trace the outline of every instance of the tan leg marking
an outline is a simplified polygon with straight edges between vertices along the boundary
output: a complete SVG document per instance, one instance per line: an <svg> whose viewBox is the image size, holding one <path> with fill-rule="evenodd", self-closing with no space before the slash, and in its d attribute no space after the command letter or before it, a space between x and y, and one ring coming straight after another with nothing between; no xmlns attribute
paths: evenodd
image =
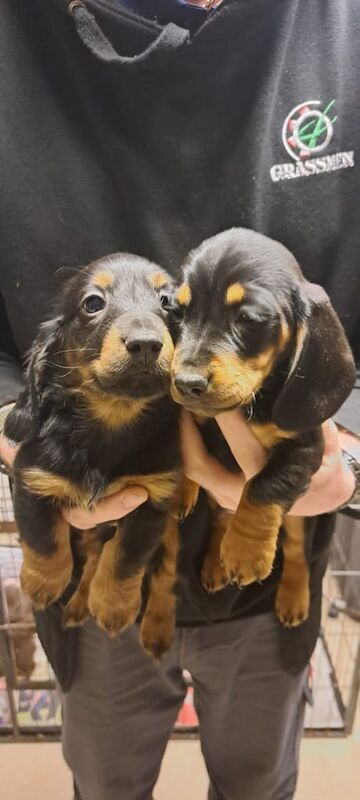
<svg viewBox="0 0 360 800"><path fill-rule="evenodd" d="M217 511L211 533L209 547L204 559L202 568L201 577L202 584L207 591L212 593L223 589L228 583L228 579L221 562L221 544L232 515L225 512L221 512Z"/></svg>
<svg viewBox="0 0 360 800"><path fill-rule="evenodd" d="M176 598L174 592L176 577L177 557L179 545L178 524L173 515L169 514L162 542L164 549L163 560L158 570L151 576L149 596L145 613L140 627L140 637L143 647L155 660L159 660L169 649L173 640L175 625Z"/></svg>
<svg viewBox="0 0 360 800"><path fill-rule="evenodd" d="M231 520L221 545L221 558L229 581L234 581L244 586L258 580L263 580L270 574L275 556L278 534L283 514L281 507L276 504L269 504L251 503L247 498L246 486L239 505Z"/></svg>
<svg viewBox="0 0 360 800"><path fill-rule="evenodd" d="M181 521L191 514L195 507L198 500L199 492L200 488L198 484L184 476L183 476L179 492L180 494L180 500L178 512L178 517Z"/></svg>
<svg viewBox="0 0 360 800"><path fill-rule="evenodd" d="M294 627L299 625L308 618L310 598L309 585L309 574L305 556L304 543L305 539L304 528L304 519L300 517L285 516L284 524L286 535L283 546L284 560L282 574L276 597L276 614L285 627Z"/></svg>
<svg viewBox="0 0 360 800"><path fill-rule="evenodd" d="M122 532L120 526L114 536L104 544L95 575L91 582L89 596L89 610L96 620L98 625L104 629L112 638L136 621L141 605L141 587L144 571L143 569L139 572L126 579L121 579L116 572L121 553L121 546Z"/></svg>
<svg viewBox="0 0 360 800"><path fill-rule="evenodd" d="M23 561L21 572L21 583L23 591L29 596L37 609L43 609L58 599L63 593L71 579L73 567L73 561L70 543L70 532L68 524L60 514L56 521L53 533L55 549L51 555L41 555L22 541Z"/></svg>
<svg viewBox="0 0 360 800"><path fill-rule="evenodd" d="M82 624L89 616L90 612L88 607L90 586L98 565L103 546L99 534L95 528L88 531L83 531L82 538L82 542L86 557L80 582L77 588L67 604L64 613L64 625L67 627L74 627Z"/></svg>

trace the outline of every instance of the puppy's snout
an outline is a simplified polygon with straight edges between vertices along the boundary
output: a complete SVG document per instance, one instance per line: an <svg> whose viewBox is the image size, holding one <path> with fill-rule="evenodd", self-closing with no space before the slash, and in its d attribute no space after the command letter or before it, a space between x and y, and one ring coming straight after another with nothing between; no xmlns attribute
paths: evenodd
<svg viewBox="0 0 360 800"><path fill-rule="evenodd" d="M128 352L131 356L133 360L146 363L147 364L154 362L157 358L163 346L163 338L156 332L152 331L150 332L144 331L140 333L129 335L125 340L125 346Z"/></svg>
<svg viewBox="0 0 360 800"><path fill-rule="evenodd" d="M209 382L208 378L198 373L186 373L182 374L180 373L175 377L174 382L176 388L179 394L195 398L200 396L207 390Z"/></svg>

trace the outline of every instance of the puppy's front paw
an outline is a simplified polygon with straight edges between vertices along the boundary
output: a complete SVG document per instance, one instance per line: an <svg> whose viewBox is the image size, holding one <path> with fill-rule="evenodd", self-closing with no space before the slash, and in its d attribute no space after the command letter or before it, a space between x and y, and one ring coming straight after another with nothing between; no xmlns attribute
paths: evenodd
<svg viewBox="0 0 360 800"><path fill-rule="evenodd" d="M97 624L107 632L110 637L114 637L129 626L135 622L140 610L141 604L141 578L137 577L124 580L118 580L115 578L110 578L104 583L102 579L96 574L91 584L89 596L89 611L96 620Z"/></svg>
<svg viewBox="0 0 360 800"><path fill-rule="evenodd" d="M221 561L224 567L229 582L236 582L242 587L257 581L263 581L271 573L276 551L277 539L282 517L282 511L279 505L263 505L250 503L247 498L243 497L235 514L232 518L221 544Z"/></svg>
<svg viewBox="0 0 360 800"><path fill-rule="evenodd" d="M241 586L245 586L257 581L263 581L271 573L276 551L276 536L270 540L257 542L255 539L248 540L233 533L230 530L224 537L221 546L221 561L227 578L230 583L234 582Z"/></svg>
<svg viewBox="0 0 360 800"><path fill-rule="evenodd" d="M277 592L276 599L276 613L279 620L285 627L295 627L301 624L307 619L309 612L310 596L307 570L299 568L298 574L295 574L291 577L287 576L281 579Z"/></svg>
<svg viewBox="0 0 360 800"><path fill-rule="evenodd" d="M74 593L64 609L63 624L64 622L65 627L74 627L82 625L89 616L90 614L88 606L88 598L86 594L79 590L79 587Z"/></svg>
<svg viewBox="0 0 360 800"><path fill-rule="evenodd" d="M124 606L118 605L116 608L105 603L99 603L93 598L90 604L90 611L99 626L108 633L111 638L115 637L128 627L135 622L140 610L140 602L135 606Z"/></svg>
<svg viewBox="0 0 360 800"><path fill-rule="evenodd" d="M180 522L181 521L185 520L193 511L198 500L199 490L199 485L191 480L185 477L184 476L180 493L180 501L177 516Z"/></svg>
<svg viewBox="0 0 360 800"><path fill-rule="evenodd" d="M216 553L209 551L205 556L203 563L201 574L201 581L204 588L210 593L214 593L224 588L229 582L226 572L221 562L219 552Z"/></svg>

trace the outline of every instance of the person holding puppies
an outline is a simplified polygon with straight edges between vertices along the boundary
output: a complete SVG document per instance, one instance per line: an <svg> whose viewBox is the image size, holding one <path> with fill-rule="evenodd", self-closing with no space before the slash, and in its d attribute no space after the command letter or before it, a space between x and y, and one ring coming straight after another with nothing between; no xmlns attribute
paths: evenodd
<svg viewBox="0 0 360 800"><path fill-rule="evenodd" d="M134 253L157 263L179 281L181 267L189 252L213 235L234 227L250 228L283 243L294 255L308 281L324 286L342 322L357 363L359 359L359 230L355 211L360 179L354 166L360 145L358 40L360 17L356 2L346 0L346 12L336 1L226 0L216 3L170 0L31 0L4 0L0 35L2 55L1 201L0 428L23 386L23 357L33 341L39 323L48 317L53 297L71 271L114 252ZM356 467L343 457L343 449L358 454L356 436L339 432L332 419L323 424L325 455L305 494L290 509L292 516L307 517L313 543L309 558L312 593L308 620L288 630L275 617L276 575L239 589L235 584L210 595L201 584L201 569L209 534L209 510L203 493L185 525L175 640L158 666L141 650L135 625L112 641L90 620L79 629L63 629L59 603L36 615L39 634L62 689L64 755L74 775L76 797L86 800L150 800L168 739L186 691L181 669L192 672L202 748L209 776L209 800L291 800L295 791L306 688L307 666L318 634L322 579L334 525L333 510L356 500ZM268 455L238 408L217 416L217 423L241 470L231 473L211 454L190 414L182 416L183 463L186 475L210 493L224 510L236 511L245 484L263 469ZM74 508L64 513L69 524L84 530L130 514L148 500L145 488L131 487L99 501L92 512ZM340 423L355 434L360 429L356 387L338 416ZM0 458L10 468L16 451L2 434Z"/></svg>

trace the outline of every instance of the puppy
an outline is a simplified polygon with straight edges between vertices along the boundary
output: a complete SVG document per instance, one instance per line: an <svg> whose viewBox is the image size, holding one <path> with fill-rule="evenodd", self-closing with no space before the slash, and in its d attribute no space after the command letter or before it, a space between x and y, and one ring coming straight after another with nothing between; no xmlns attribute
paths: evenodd
<svg viewBox="0 0 360 800"><path fill-rule="evenodd" d="M320 466L323 452L322 422L335 413L350 392L355 376L353 358L342 327L323 289L305 280L297 263L289 251L279 243L252 231L238 228L224 232L205 241L189 255L183 270L183 282L177 293L178 337L172 365L172 397L195 414L210 418L225 410L241 406L247 414L252 431L269 452L268 464L246 485L236 514L217 517L202 575L205 587L216 592L228 582L237 582L240 587L266 578L272 569L280 526L284 525L286 534L283 546L284 564L276 602L277 617L286 625L297 625L308 616L309 598L308 571L304 549L304 519L287 515L295 500L306 491L312 476Z"/></svg>
<svg viewBox="0 0 360 800"><path fill-rule="evenodd" d="M72 548L82 551L83 570L80 582L65 611L65 621L68 625L81 623L89 611L110 635L115 635L136 620L141 606L141 589L145 571L150 571L150 596L142 623L141 636L145 647L157 658L169 647L174 626L175 600L173 592L178 544L176 515L181 473L178 427L179 410L169 397L170 374L173 346L168 321L170 278L163 270L142 258L127 254L116 254L95 262L77 273L64 287L53 318L42 325L30 353L26 387L7 420L5 434L21 446L14 463L14 508L23 550L22 586L37 608L44 608L61 597L71 581L74 566ZM148 491L148 501L121 521L114 521L115 533L105 526L70 537L70 527L60 512L65 506L89 509L100 499L131 485L140 485Z"/></svg>
<svg viewBox="0 0 360 800"><path fill-rule="evenodd" d="M35 658L36 648L35 636L31 629L34 624L34 620L29 599L22 595L21 591L15 580L8 579L4 582L3 587L7 610L6 616L10 625L18 624L19 628L14 628L11 633L11 641L14 657L16 673L17 677L28 680L34 671L36 666ZM1 653L0 654L0 678L4 675L5 671Z"/></svg>

